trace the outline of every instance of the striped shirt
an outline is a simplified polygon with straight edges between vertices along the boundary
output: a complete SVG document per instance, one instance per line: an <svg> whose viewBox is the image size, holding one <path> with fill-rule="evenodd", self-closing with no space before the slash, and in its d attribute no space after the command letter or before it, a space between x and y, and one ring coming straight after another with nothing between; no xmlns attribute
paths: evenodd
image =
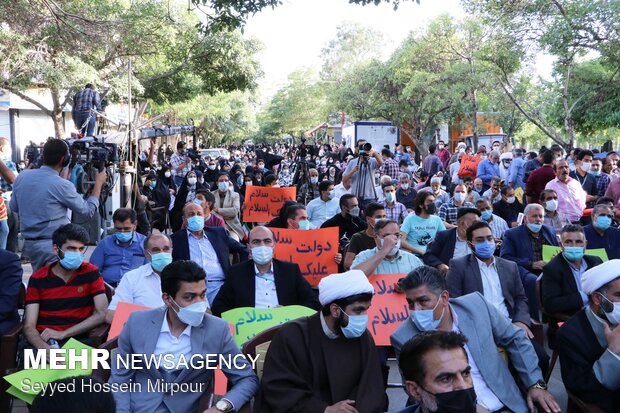
<svg viewBox="0 0 620 413"><path fill-rule="evenodd" d="M187 164L180 170L177 169L187 160L187 155L181 154L177 151L170 158L170 162L173 172L176 176L183 177L191 170L192 166L192 162L187 162Z"/></svg>
<svg viewBox="0 0 620 413"><path fill-rule="evenodd" d="M395 221L400 225L408 215L407 209L402 203L395 201L391 207L387 203L386 201L381 202L385 208L385 211L387 219Z"/></svg>
<svg viewBox="0 0 620 413"><path fill-rule="evenodd" d="M400 170L398 162L391 158L389 158L384 161L382 165L379 169L380 175L388 175L394 179L399 179L400 175Z"/></svg>
<svg viewBox="0 0 620 413"><path fill-rule="evenodd" d="M601 173L601 175L597 176L595 176L596 181L597 193L598 196L601 197L605 196L605 193L611 181L611 176L605 173Z"/></svg>
<svg viewBox="0 0 620 413"><path fill-rule="evenodd" d="M491 229L493 237L496 239L501 239L505 231L509 229L507 222L502 218L494 214L493 213L491 221L486 221L489 225Z"/></svg>
<svg viewBox="0 0 620 413"><path fill-rule="evenodd" d="M51 270L59 263L53 263L38 270L30 277L26 293L26 304L39 304L39 311L36 328L40 333L47 328L58 331L63 331L83 321L92 315L94 310L94 297L105 293L104 281L96 267L89 263L83 263L66 282Z"/></svg>
<svg viewBox="0 0 620 413"><path fill-rule="evenodd" d="M442 204L439 208L438 214L439 218L448 223L454 225L456 225L458 213L459 206L456 206L453 201L449 201L451 202ZM475 208L473 204L467 201L461 206L467 208Z"/></svg>

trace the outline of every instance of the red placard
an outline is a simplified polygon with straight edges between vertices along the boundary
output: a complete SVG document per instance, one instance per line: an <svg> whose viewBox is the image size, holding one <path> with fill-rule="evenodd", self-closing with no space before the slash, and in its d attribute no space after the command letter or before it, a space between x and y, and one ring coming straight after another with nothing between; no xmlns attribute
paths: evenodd
<svg viewBox="0 0 620 413"><path fill-rule="evenodd" d="M121 332L131 313L135 311L146 310L150 309L149 307L123 302L118 302L114 315L114 316L107 339L110 340L118 336Z"/></svg>
<svg viewBox="0 0 620 413"><path fill-rule="evenodd" d="M477 173L478 165L483 159L477 156L468 155L464 154L461 159L460 166L458 173L458 176L462 178L469 176L476 179Z"/></svg>
<svg viewBox="0 0 620 413"><path fill-rule="evenodd" d="M275 241L274 258L298 264L302 274L312 286L318 285L320 279L330 274L338 272L338 266L335 261L335 256L338 252L338 245L339 229L336 227L329 228L308 230L299 230L271 228L274 233Z"/></svg>
<svg viewBox="0 0 620 413"><path fill-rule="evenodd" d="M246 188L243 215L243 222L268 222L278 215L278 212L286 200L296 200L296 187L289 187L277 188L267 187L251 186Z"/></svg>
<svg viewBox="0 0 620 413"><path fill-rule="evenodd" d="M400 324L408 319L409 315L408 305L404 293L399 293L394 290L394 285L403 277L407 274L383 274L369 276L369 280L375 289L375 293L372 300L372 304L368 311L369 320L368 323L368 329L372 335L377 346L390 346L390 336Z"/></svg>

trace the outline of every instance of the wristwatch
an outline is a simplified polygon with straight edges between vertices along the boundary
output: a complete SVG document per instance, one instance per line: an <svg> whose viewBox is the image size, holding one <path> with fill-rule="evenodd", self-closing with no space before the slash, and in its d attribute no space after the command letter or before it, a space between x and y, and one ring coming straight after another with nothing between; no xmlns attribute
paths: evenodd
<svg viewBox="0 0 620 413"><path fill-rule="evenodd" d="M547 390L548 388L546 381L540 380L538 381L530 387L530 389L534 389Z"/></svg>
<svg viewBox="0 0 620 413"><path fill-rule="evenodd" d="M233 407L231 403L226 400L222 399L216 403L215 408L219 411L226 413L231 411Z"/></svg>

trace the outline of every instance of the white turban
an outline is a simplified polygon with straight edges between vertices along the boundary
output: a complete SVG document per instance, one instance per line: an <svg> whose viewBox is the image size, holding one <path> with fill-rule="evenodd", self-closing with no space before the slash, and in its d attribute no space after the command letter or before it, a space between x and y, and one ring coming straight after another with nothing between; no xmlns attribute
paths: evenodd
<svg viewBox="0 0 620 413"><path fill-rule="evenodd" d="M319 302L323 305L329 304L339 299L350 297L359 294L368 293L373 294L375 290L362 270L351 270L343 273L332 274L322 279L319 283Z"/></svg>
<svg viewBox="0 0 620 413"><path fill-rule="evenodd" d="M582 289L585 294L589 295L620 276L620 259L612 259L597 266L589 269L582 275L581 281Z"/></svg>
<svg viewBox="0 0 620 413"><path fill-rule="evenodd" d="M500 155L500 160L505 160L509 159L512 160L513 158L513 156L511 152L505 152Z"/></svg>

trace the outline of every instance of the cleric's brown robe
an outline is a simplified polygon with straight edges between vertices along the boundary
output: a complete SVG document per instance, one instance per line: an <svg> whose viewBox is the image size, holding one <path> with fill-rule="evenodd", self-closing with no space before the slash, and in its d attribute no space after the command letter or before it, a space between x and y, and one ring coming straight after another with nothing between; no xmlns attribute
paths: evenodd
<svg viewBox="0 0 620 413"><path fill-rule="evenodd" d="M254 409L254 413L321 413L329 406L346 399L355 400L355 408L361 413L376 413L384 411L385 396L382 373L374 342L367 330L360 338L350 339L342 337L330 339L324 334L318 313L312 316L295 320L284 325L269 346L265 362L260 391Z"/></svg>

